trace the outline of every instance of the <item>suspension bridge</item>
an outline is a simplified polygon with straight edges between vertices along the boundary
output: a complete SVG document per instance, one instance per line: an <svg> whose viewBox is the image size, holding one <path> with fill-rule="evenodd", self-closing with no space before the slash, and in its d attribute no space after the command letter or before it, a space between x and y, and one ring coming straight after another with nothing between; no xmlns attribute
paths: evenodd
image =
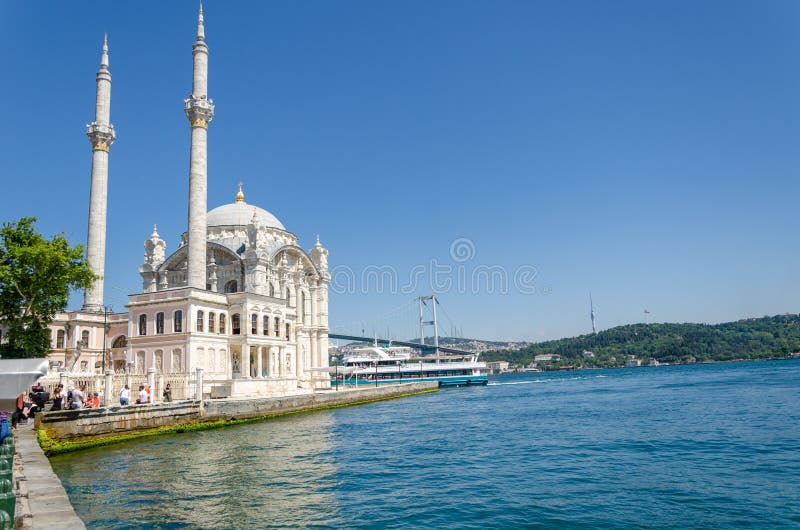
<svg viewBox="0 0 800 530"><path fill-rule="evenodd" d="M451 336L455 334L457 328L442 307L436 294L426 296L418 296L413 301L407 302L384 315L378 316L372 324L373 331L378 323L386 322L386 337L379 337L375 332L372 337L366 336L364 323L354 323L332 326L328 336L331 339L359 342L373 343L389 346L393 345L414 348L420 350L422 355L437 355L441 354L466 355L474 353L468 351L439 345L439 324L437 307L443 312L451 327ZM392 322L395 327L400 323L408 323L407 313L410 307L416 312L415 302L418 302L418 318L414 315L414 325L419 325L419 342L408 340L402 340L392 339L389 332L390 326L388 322ZM361 325L361 334L355 333L335 332L340 329ZM432 343L426 343L425 332L426 327L433 327ZM425 308L432 315L432 319L426 321ZM413 336L412 331L405 336Z"/></svg>

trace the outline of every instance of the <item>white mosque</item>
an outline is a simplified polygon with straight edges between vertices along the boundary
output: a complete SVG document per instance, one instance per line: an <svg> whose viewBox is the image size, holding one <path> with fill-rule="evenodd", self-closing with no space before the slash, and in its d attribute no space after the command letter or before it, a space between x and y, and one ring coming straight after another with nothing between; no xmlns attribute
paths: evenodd
<svg viewBox="0 0 800 530"><path fill-rule="evenodd" d="M110 149L116 134L109 120L111 77L105 40L97 80L95 120L86 129L93 149L87 252L88 263L100 278L86 291L83 309L60 314L50 326L52 340L51 367L75 373L99 373L102 367L119 372L189 374L201 367L205 384L224 386L228 396L270 396L296 394L329 387L328 362L328 252L318 241L307 253L295 237L272 213L246 202L241 183L234 202L207 211L207 130L214 115L214 104L207 94L208 53L201 6L193 52L193 89L184 106L191 132L188 229L171 255L156 228L144 243L144 261L139 270L142 280L142 293L130 295L126 313L107 313L103 304L108 163Z"/></svg>

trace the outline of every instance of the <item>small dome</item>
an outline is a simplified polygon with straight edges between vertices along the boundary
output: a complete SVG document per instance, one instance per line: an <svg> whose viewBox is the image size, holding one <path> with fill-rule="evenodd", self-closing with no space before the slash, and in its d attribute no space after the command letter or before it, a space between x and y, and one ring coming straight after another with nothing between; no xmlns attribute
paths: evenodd
<svg viewBox="0 0 800 530"><path fill-rule="evenodd" d="M260 224L264 226L286 230L282 224L274 215L267 211L256 206L247 204L243 200L237 201L237 202L220 206L207 213L207 226L247 226L253 217L254 213Z"/></svg>

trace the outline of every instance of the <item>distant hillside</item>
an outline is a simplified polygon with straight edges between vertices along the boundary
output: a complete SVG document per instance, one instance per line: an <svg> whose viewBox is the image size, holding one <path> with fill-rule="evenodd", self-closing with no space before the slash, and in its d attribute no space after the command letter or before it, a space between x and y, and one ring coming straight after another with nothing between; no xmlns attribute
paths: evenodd
<svg viewBox="0 0 800 530"><path fill-rule="evenodd" d="M714 325L657 323L620 326L593 334L532 344L516 350L502 349L487 351L482 356L483 360L503 360L518 365L526 365L533 362L535 356L542 354L558 354L562 357L557 364L578 367L602 367L623 366L629 355L634 355L646 364L651 358L663 363L687 363L691 362L785 358L793 352L800 350L800 315L793 314L744 320ZM583 351L592 351L595 357L584 358Z"/></svg>

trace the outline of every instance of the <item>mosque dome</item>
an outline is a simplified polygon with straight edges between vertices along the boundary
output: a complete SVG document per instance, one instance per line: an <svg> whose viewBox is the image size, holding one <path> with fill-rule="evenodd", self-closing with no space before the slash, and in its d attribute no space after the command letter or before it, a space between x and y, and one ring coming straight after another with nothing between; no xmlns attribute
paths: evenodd
<svg viewBox="0 0 800 530"><path fill-rule="evenodd" d="M209 211L207 215L207 226L247 226L255 215L261 226L263 226L285 230L284 225L271 213L259 207L244 202L244 196L240 185L236 198L236 202L220 206Z"/></svg>

